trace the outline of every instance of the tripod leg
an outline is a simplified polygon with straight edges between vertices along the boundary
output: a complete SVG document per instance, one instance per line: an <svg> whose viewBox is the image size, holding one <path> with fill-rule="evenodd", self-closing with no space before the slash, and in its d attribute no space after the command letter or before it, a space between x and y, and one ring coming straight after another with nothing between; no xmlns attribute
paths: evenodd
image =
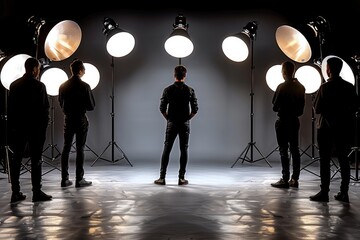
<svg viewBox="0 0 360 240"><path fill-rule="evenodd" d="M11 151L8 146L5 146L5 155L6 159L5 166L5 170L8 174L8 181L10 184L11 180L10 175L11 174L10 169L10 164L9 157L10 159L9 152L10 151Z"/></svg>
<svg viewBox="0 0 360 240"><path fill-rule="evenodd" d="M116 142L115 141L115 145L118 150L123 154L123 158L125 158L127 162L128 162L130 166L133 166L129 160L128 159L123 150L118 146Z"/></svg>
<svg viewBox="0 0 360 240"><path fill-rule="evenodd" d="M272 152L273 153L279 149L279 146L278 146L270 152L266 157L267 159L271 154L272 156Z"/></svg>
<svg viewBox="0 0 360 240"><path fill-rule="evenodd" d="M255 143L254 146L257 151L261 156L262 158L259 159L254 161L255 162L262 160L265 160L267 164L271 167L273 167L271 165L268 161L266 157L264 156L263 155L257 147Z"/></svg>
<svg viewBox="0 0 360 240"><path fill-rule="evenodd" d="M233 168L236 164L238 161L238 160L243 159L242 163L245 161L246 157L247 154L250 147L250 145L249 143L241 153L234 163L232 164L231 168ZM245 152L244 159L242 156Z"/></svg>
<svg viewBox="0 0 360 240"><path fill-rule="evenodd" d="M112 142L109 142L109 144L107 146L99 156L95 159L91 165L92 166L98 161L96 160L103 159L102 156L110 146L111 146Z"/></svg>

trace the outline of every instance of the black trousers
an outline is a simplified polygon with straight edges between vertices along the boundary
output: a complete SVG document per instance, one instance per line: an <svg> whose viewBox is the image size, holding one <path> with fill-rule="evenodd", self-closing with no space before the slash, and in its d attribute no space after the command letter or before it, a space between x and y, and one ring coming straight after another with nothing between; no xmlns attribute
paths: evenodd
<svg viewBox="0 0 360 240"><path fill-rule="evenodd" d="M11 132L10 143L10 147L13 152L13 157L10 161L10 173L11 187L13 192L20 192L20 174L22 163L24 156L26 145L28 143L28 152L31 163L31 171L32 191L36 193L40 191L42 186L42 156L43 148L46 138L46 130L47 126L36 126L32 125L31 127L27 128L18 129Z"/></svg>
<svg viewBox="0 0 360 240"><path fill-rule="evenodd" d="M175 140L177 136L179 136L180 158L180 165L178 177L180 178L184 178L186 170L188 159L188 150L190 130L190 121L182 122L176 122L168 121L166 128L165 139L163 151L161 159L160 178L165 178L169 161L170 154Z"/></svg>
<svg viewBox="0 0 360 240"><path fill-rule="evenodd" d="M76 117L69 116L65 116L64 123L64 144L61 157L61 172L62 180L66 180L69 179L69 156L73 141L75 135L76 137L76 181L83 179L84 173L84 150L86 142L89 125L89 123L86 115L82 115L80 116L74 116Z"/></svg>
<svg viewBox="0 0 360 240"><path fill-rule="evenodd" d="M344 192L344 193L348 192L350 180L350 162L348 156L350 152L351 146L350 148L351 143L349 135L346 131L338 129L339 130L327 128L323 128L317 129L317 138L319 150L320 164L321 191L327 193L329 190L331 176L331 158L334 152L336 153L340 167L341 179L340 191Z"/></svg>
<svg viewBox="0 0 360 240"><path fill-rule="evenodd" d="M300 170L300 162L299 139L299 135L300 123L299 118L296 117L292 118L278 118L275 123L275 127L277 140L279 148L280 155L282 167L282 177L284 181L288 181L290 178L290 165L289 148L292 159L292 170L293 170L291 178L295 180L299 180Z"/></svg>

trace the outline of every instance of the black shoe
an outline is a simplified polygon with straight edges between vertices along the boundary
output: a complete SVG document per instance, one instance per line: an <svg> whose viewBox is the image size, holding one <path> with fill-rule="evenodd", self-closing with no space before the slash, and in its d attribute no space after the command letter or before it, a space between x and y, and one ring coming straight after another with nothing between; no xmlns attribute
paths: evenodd
<svg viewBox="0 0 360 240"><path fill-rule="evenodd" d="M166 183L165 179L164 178L160 178L156 180L155 179L154 183L160 185L165 185Z"/></svg>
<svg viewBox="0 0 360 240"><path fill-rule="evenodd" d="M335 200L336 200L344 202L349 203L349 198L348 193L339 192L334 196Z"/></svg>
<svg viewBox="0 0 360 240"><path fill-rule="evenodd" d="M39 192L35 192L34 191L32 200L33 202L44 201L48 201L52 200L52 196L47 194L40 190Z"/></svg>
<svg viewBox="0 0 360 240"><path fill-rule="evenodd" d="M298 188L299 186L298 180L291 179L288 183L289 183L289 186L294 188Z"/></svg>
<svg viewBox="0 0 360 240"><path fill-rule="evenodd" d="M76 181L75 187L77 188L81 187L85 187L93 185L92 184L92 182L90 181L86 181L85 178L81 179L80 181Z"/></svg>
<svg viewBox="0 0 360 240"><path fill-rule="evenodd" d="M329 202L329 198L328 194L321 191L319 192L315 195L309 197L311 201L324 202Z"/></svg>
<svg viewBox="0 0 360 240"><path fill-rule="evenodd" d="M178 185L187 185L189 183L188 180L181 178L179 178L178 183Z"/></svg>
<svg viewBox="0 0 360 240"><path fill-rule="evenodd" d="M61 183L61 187L67 187L72 185L74 183L72 181L67 179L68 180L62 180Z"/></svg>
<svg viewBox="0 0 360 240"><path fill-rule="evenodd" d="M282 178L277 182L275 183L271 183L271 186L278 188L289 188L289 184L286 180L285 182Z"/></svg>
<svg viewBox="0 0 360 240"><path fill-rule="evenodd" d="M13 192L11 198L11 203L16 203L22 201L26 199L26 195L25 195L21 192Z"/></svg>

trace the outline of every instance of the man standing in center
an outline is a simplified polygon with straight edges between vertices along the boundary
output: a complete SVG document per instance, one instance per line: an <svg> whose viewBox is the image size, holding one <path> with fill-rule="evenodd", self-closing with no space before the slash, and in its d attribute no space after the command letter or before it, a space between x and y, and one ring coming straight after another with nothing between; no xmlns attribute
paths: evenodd
<svg viewBox="0 0 360 240"><path fill-rule="evenodd" d="M184 185L188 184L188 180L185 179L185 175L188 158L188 149L190 129L190 120L198 113L198 106L196 94L193 88L185 84L185 81L187 70L183 65L177 65L174 70L174 74L175 82L164 89L160 102L160 111L167 121L164 146L161 161L160 178L154 181L155 184L162 185L166 184L165 180L167 168L169 161L169 157L175 140L178 134L179 135L180 155L180 165L178 177L178 185Z"/></svg>
<svg viewBox="0 0 360 240"><path fill-rule="evenodd" d="M275 123L275 128L281 161L282 169L282 178L277 182L271 184L272 187L281 188L286 188L293 187L298 188L298 181L300 173L300 161L299 138L300 123L299 118L303 113L305 104L305 87L294 77L295 69L294 63L289 61L282 62L282 75L285 81L278 86L273 97L273 111L277 112L278 118ZM290 179L290 160L288 152L290 150L292 159L293 171Z"/></svg>
<svg viewBox="0 0 360 240"><path fill-rule="evenodd" d="M64 144L61 159L61 174L62 178L61 183L61 187L66 187L72 185L72 181L69 178L69 174L68 170L69 166L69 156L73 141L74 135L76 135L76 178L75 187L84 187L89 186L93 183L90 181L86 181L84 177L84 149L86 142L89 124L86 114L87 111L92 111L95 107L95 101L90 87L88 83L82 81L81 77L83 77L85 73L85 68L83 63L80 59L76 59L70 64L70 68L72 75L69 79L60 86L58 99L64 114Z"/></svg>

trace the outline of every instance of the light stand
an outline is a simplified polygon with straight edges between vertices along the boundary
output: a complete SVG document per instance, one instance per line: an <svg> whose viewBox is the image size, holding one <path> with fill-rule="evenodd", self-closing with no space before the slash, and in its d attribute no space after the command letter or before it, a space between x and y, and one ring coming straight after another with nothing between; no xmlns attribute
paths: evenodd
<svg viewBox="0 0 360 240"><path fill-rule="evenodd" d="M10 158L13 152L8 144L8 102L8 91L12 82L20 77L25 73L25 69L24 64L27 59L32 56L25 54L20 54L10 57L9 55L5 60L2 54L0 55L1 65L1 70L0 74L1 82L5 89L5 99L4 103L5 103L4 115L1 116L5 123L4 124L5 129L4 130L4 147L0 149L5 152L1 154L3 168L3 172L8 174L8 180L10 183ZM25 172L30 171L25 164L21 163L22 169L25 169Z"/></svg>
<svg viewBox="0 0 360 240"><path fill-rule="evenodd" d="M99 156L95 159L91 165L92 167L99 159L114 163L124 159L130 164L128 165L133 166L126 156L123 150L119 147L115 141L114 130L114 119L115 115L114 110L114 74L115 70L114 61L114 57L122 57L130 53L133 49L135 45L135 40L133 36L129 33L119 28L117 23L112 19L108 17L105 17L103 23L103 32L107 39L106 46L108 53L112 56L111 60L112 76L112 90L110 98L111 98L111 108L112 132L112 136L111 140L107 146ZM102 156L106 151L111 146L111 159L107 159L102 157ZM115 159L114 153L115 147L122 154L122 158Z"/></svg>
<svg viewBox="0 0 360 240"><path fill-rule="evenodd" d="M246 36L246 41L250 46L251 69L250 74L250 85L251 83L250 92L251 103L250 122L250 141L243 151L232 165L231 168L241 159L243 164L245 160L246 161L252 163L260 161L265 160L268 165L272 167L265 156L261 152L256 145L256 142L254 142L253 131L254 112L253 108L254 94L253 88L254 72L254 60L253 53L254 39L256 35L257 25L256 21L252 21L247 24L243 29L243 31L239 34L225 38L222 44L223 51L228 58L234 61L238 62L243 61L247 58L249 50L247 45L243 39L241 38ZM261 158L254 160L254 149L260 154ZM251 153L249 158L248 153Z"/></svg>
<svg viewBox="0 0 360 240"><path fill-rule="evenodd" d="M351 148L351 150L348 156L349 158L352 154L354 155L355 163L354 168L355 166L355 177L351 175L351 179L352 179L355 181L359 181L359 172L358 174L359 168L358 153L360 150L358 138L358 134L359 128L358 129L359 119L359 109L356 113L355 118L355 140L354 142L355 146ZM359 86L360 68L360 57L355 55L354 57L351 57L355 60L357 72L356 73L356 82L355 80L357 94L359 94L359 89L358 91Z"/></svg>
<svg viewBox="0 0 360 240"><path fill-rule="evenodd" d="M231 167L232 169L241 158L243 164L245 160L246 161L250 163L254 163L258 161L265 160L267 164L271 167L272 167L265 156L263 155L256 145L256 142L254 142L253 126L254 124L254 111L253 107L254 103L253 79L254 73L253 75L254 70L253 51L253 45L254 39L250 37L250 49L251 69L251 79L250 96L251 100L250 127L250 141L243 151L241 153L234 163L233 163ZM261 158L254 160L254 149L260 154ZM250 150L250 157L248 157L248 154Z"/></svg>
<svg viewBox="0 0 360 240"><path fill-rule="evenodd" d="M42 162L48 165L53 168L42 174L44 175L54 170L62 170L55 165L51 163L60 157L61 153L54 142L55 122L55 112L54 101L55 97L59 94L59 88L61 84L65 82L68 78L67 74L62 69L54 67L45 66L42 72L40 77L40 81L46 86L47 92L50 98L50 123L49 121L50 129L50 136L51 134L50 142L47 147L43 150L43 155ZM50 157L44 154L48 150L50 150ZM45 159L49 159L51 161L46 161Z"/></svg>
<svg viewBox="0 0 360 240"><path fill-rule="evenodd" d="M319 150L317 145L315 143L315 126L316 122L315 111L313 107L312 108L312 117L311 132L312 136L311 140L311 144L306 147L302 152L300 155L300 157L305 154L307 156L311 159L311 162L307 164L299 170L301 171L304 170L310 173L319 177L320 177L320 175L306 168L317 162L320 158L317 156L315 156L315 149L318 150ZM312 94L312 103L314 103L315 95L316 94ZM310 156L307 152L310 147L311 149L311 154Z"/></svg>
<svg viewBox="0 0 360 240"><path fill-rule="evenodd" d="M8 140L7 135L8 137L7 116L7 99L8 91L9 90L5 89L5 111L3 117L2 115L2 119L4 119L4 131L5 129L4 136L4 146L2 150L4 150L4 154L3 152L1 156L5 158L2 159L2 165L3 169L1 169L1 172L6 173L8 173L8 182L10 182L10 166L9 168L10 160L10 154L14 154L13 153L8 144Z"/></svg>
<svg viewBox="0 0 360 240"><path fill-rule="evenodd" d="M43 151L43 157L52 161L54 161L61 156L61 153L54 142L54 123L55 119L54 102L54 96L51 96L51 116L50 120L51 134L51 141L48 145ZM52 167L53 168L49 170L42 174L44 175L56 169L57 170L61 171L62 170L55 165L50 162L43 159L43 162L48 165ZM51 155L49 156L44 155L44 153L49 149L50 149Z"/></svg>
<svg viewBox="0 0 360 240"><path fill-rule="evenodd" d="M128 162L130 166L133 166L122 149L121 149L115 141L114 130L114 119L115 115L114 110L114 64L114 57L112 57L111 68L112 66L112 90L110 98L111 100L111 119L112 133L112 137L110 142L109 143L100 155L95 159L91 165L92 167L96 162L96 161L100 159L103 160L113 163L117 162L123 159L124 159ZM102 157L102 155L106 152L109 147L111 147L111 159L107 159ZM122 155L122 157L120 158L115 159L114 150L115 152L115 147Z"/></svg>

